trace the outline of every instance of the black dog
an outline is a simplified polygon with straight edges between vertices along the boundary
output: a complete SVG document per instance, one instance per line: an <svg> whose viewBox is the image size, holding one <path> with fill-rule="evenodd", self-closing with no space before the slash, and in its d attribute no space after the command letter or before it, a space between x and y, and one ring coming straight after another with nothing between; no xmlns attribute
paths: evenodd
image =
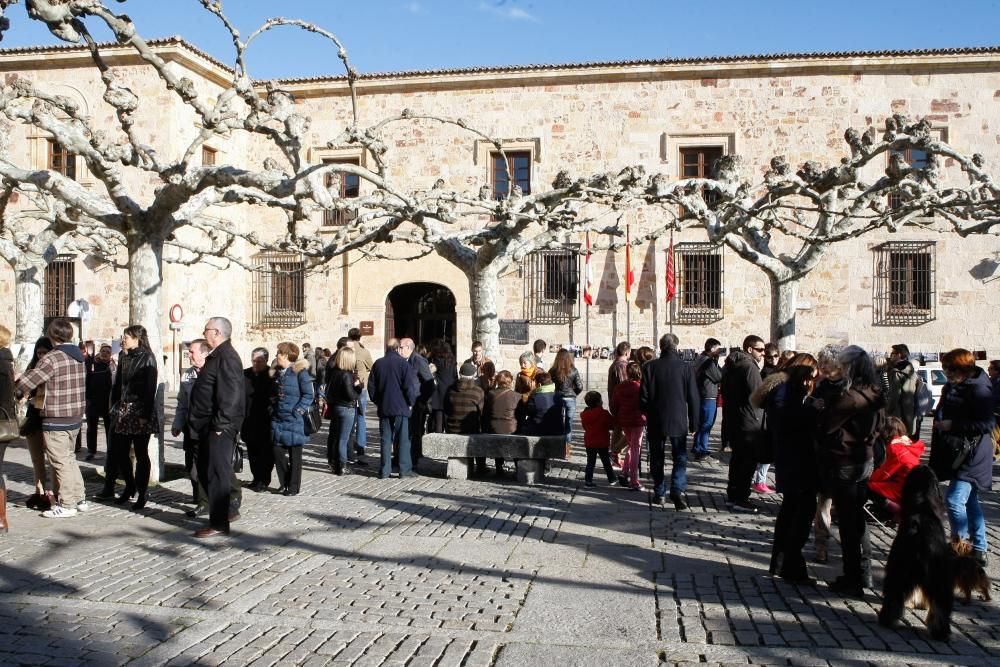
<svg viewBox="0 0 1000 667"><path fill-rule="evenodd" d="M901 501L901 520L885 566L883 606L878 615L879 623L886 627L893 627L902 617L904 605L924 608L915 598L923 597L929 609L926 624L931 637L938 640L948 640L950 633L950 619L954 602L953 552L947 539L944 520L944 503L937 478L929 467L922 465L913 469L905 480Z"/></svg>

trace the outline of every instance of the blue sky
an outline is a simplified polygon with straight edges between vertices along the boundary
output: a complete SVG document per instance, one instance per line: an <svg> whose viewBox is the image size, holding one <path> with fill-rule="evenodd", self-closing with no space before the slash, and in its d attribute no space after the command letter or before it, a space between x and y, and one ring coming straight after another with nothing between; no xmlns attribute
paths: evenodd
<svg viewBox="0 0 1000 667"><path fill-rule="evenodd" d="M223 8L245 35L281 8L281 15L313 21L337 34L345 44L356 67L363 72L535 63L555 63L697 56L845 50L904 49L999 45L1000 0L955 0L945 3L917 0L907 2L778 0L716 0L709 2L670 0L625 0L621 2L534 0L369 0L360 3L335 0L224 0ZM231 46L220 26L193 0L129 0L125 4L104 0L111 10L130 14L145 37L182 36L224 62L232 62ZM255 79L342 73L332 48L316 36L285 28L260 41L251 53L250 68ZM7 10L13 23L0 48L54 42L44 27L28 20L22 3Z"/></svg>

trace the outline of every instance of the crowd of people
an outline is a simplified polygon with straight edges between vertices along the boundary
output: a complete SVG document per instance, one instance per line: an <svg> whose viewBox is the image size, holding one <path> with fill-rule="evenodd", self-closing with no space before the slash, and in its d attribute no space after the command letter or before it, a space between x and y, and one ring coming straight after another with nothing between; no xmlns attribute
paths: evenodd
<svg viewBox="0 0 1000 667"><path fill-rule="evenodd" d="M781 503L774 530L770 572L796 582L809 581L803 549L814 533L816 561L826 562L833 512L838 518L844 573L829 585L840 593L857 595L872 583L868 515L892 524L898 517L903 482L926 451L920 433L928 393L901 343L878 361L860 347L828 345L814 354L785 351L753 334L724 357L721 342L710 337L695 360L684 360L673 333L661 337L658 350L618 343L608 373L606 394L585 390L571 351L563 349L546 365L544 340L519 356L517 370L498 369L478 341L460 364L444 339L418 346L412 338L391 339L377 361L362 343L360 329L352 329L331 350L283 340L273 351L256 347L246 369L231 343L232 324L218 316L207 321L202 337L189 343L190 368L183 372L170 432L181 439L192 493L188 516L209 518L196 537L224 536L239 517L243 488L233 468L237 442L245 443L251 478L247 490L293 496L302 490L302 451L322 414L329 420L326 453L332 475L369 465L365 416L370 401L375 404L379 425L378 478L416 476L425 432L518 434L562 436L569 454L579 395L586 406L579 414L586 454L584 484L592 488L598 458L609 484L645 492L640 470L645 439L651 502L687 510L687 464L712 459L708 440L721 406L721 447L730 451L725 502L733 512L757 513L751 494L775 493L768 483L772 463ZM72 344L72 326L56 318L36 344L24 374L14 374L9 331L0 326L0 412L16 415L18 402L26 402L25 436L34 471L34 492L25 503L49 518L68 518L90 508L75 455L86 422L86 460L95 457L99 423L106 434L105 485L93 499L144 508L150 481L149 438L159 431L157 363L143 326L125 327L117 361L108 345L94 351ZM948 471L947 506L953 537L971 540L975 558L985 565L988 549L980 495L990 490L1000 411L1000 360L981 370L968 350L954 349L941 357L948 382L933 412L932 441L958 435L972 443L971 452ZM0 529L7 529L5 491L0 485ZM488 461L478 458L472 473L485 476ZM505 475L504 460L494 460L496 476ZM666 476L667 446L672 467Z"/></svg>

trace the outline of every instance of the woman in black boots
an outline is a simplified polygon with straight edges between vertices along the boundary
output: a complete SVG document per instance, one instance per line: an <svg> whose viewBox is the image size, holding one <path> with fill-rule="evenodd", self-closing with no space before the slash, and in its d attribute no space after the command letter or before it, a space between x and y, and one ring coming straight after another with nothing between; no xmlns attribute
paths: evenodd
<svg viewBox="0 0 1000 667"><path fill-rule="evenodd" d="M145 328L139 325L131 325L124 330L122 338L122 352L112 392L111 420L112 424L111 446L114 452L109 454L105 486L98 499L114 498L114 486L119 473L125 482L125 489L115 502L123 505L134 495L138 494L131 510L141 510L146 504L151 465L148 446L151 434L157 430L156 396L157 382L156 361L149 344ZM135 447L136 466L134 476L129 455Z"/></svg>

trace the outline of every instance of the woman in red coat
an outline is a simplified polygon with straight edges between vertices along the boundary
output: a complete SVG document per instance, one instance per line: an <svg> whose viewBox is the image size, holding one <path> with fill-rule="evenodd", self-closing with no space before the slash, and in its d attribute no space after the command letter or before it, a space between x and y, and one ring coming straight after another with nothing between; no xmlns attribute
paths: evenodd
<svg viewBox="0 0 1000 667"><path fill-rule="evenodd" d="M905 480L912 469L920 464L920 459L925 449L925 445L920 439L913 443L907 435L907 428L903 421L896 417L889 417L882 437L887 443L885 461L874 471L868 483L869 489L877 506L881 504L892 516L893 520L898 523L900 509L899 505Z"/></svg>

